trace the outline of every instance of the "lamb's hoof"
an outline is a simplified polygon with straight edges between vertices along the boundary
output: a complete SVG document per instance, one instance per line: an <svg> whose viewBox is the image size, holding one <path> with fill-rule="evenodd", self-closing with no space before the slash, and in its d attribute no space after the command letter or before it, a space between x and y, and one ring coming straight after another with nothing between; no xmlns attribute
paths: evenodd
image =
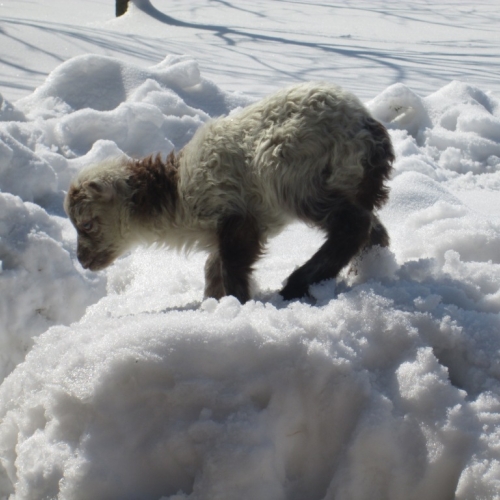
<svg viewBox="0 0 500 500"><path fill-rule="evenodd" d="M284 300L289 301L295 299L299 299L304 297L308 295L309 284L295 282L298 280L289 279L287 283L284 287L279 293L283 298Z"/></svg>

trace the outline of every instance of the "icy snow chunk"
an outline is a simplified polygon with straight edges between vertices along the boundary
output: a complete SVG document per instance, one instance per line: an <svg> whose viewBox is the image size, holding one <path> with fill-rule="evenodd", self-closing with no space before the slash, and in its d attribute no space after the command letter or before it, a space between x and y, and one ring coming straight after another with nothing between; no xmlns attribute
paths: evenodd
<svg viewBox="0 0 500 500"><path fill-rule="evenodd" d="M473 261L467 261L463 260L459 252L455 250L449 250L444 254L445 260L443 267L443 271L456 280L469 286L468 292L470 297L477 301L478 307L482 310L494 313L500 312L500 264L489 261L486 267L483 262ZM473 258L478 259L478 257Z"/></svg>
<svg viewBox="0 0 500 500"><path fill-rule="evenodd" d="M57 192L57 177L53 169L48 162L36 155L31 149L15 138L12 134L19 132L14 128L7 131L0 129L0 191L12 193L20 197L25 201L31 201L43 205L49 202L49 198ZM19 131L22 136L24 131Z"/></svg>
<svg viewBox="0 0 500 500"><path fill-rule="evenodd" d="M397 157L403 157L415 155L422 155L422 151L420 147L417 143L414 137L408 134L407 130L390 130L390 134L392 139L394 150Z"/></svg>
<svg viewBox="0 0 500 500"><path fill-rule="evenodd" d="M188 89L201 84L202 80L199 67L196 61L185 56L168 55L163 61L156 65L151 67L151 70L157 74L160 81L174 87Z"/></svg>
<svg viewBox="0 0 500 500"><path fill-rule="evenodd" d="M454 391L448 380L448 374L446 370L438 361L429 347L418 349L415 360L402 363L396 371L399 393L406 408L412 408L415 412L420 414L424 423L428 418L432 423L437 418L445 418L447 414L441 412L442 408L435 405L435 400L447 401L447 407L462 403L465 394L461 394ZM420 379L420 384L416 385L413 380Z"/></svg>
<svg viewBox="0 0 500 500"><path fill-rule="evenodd" d="M373 100L367 103L368 108L374 117L391 129L403 129L416 139L420 141L420 136L423 130L431 125L428 113L422 99L403 84L399 83L389 87Z"/></svg>
<svg viewBox="0 0 500 500"><path fill-rule="evenodd" d="M5 121L3 122L10 121L23 121L26 119L21 111L20 111L0 94L0 122Z"/></svg>
<svg viewBox="0 0 500 500"><path fill-rule="evenodd" d="M457 130L465 132L475 132L480 136L498 143L500 142L500 118L498 118L486 113L476 113L469 109L468 112L461 113L457 121Z"/></svg>

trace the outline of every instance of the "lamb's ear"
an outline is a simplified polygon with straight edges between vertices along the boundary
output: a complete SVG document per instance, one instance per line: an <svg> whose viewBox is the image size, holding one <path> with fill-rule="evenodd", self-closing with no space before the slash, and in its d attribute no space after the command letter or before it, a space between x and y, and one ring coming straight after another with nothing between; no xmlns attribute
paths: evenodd
<svg viewBox="0 0 500 500"><path fill-rule="evenodd" d="M99 180L95 180L93 181L89 181L85 184L85 188L93 200L97 200L98 199L102 201L111 201L114 197L116 193L115 189L112 183L107 181Z"/></svg>

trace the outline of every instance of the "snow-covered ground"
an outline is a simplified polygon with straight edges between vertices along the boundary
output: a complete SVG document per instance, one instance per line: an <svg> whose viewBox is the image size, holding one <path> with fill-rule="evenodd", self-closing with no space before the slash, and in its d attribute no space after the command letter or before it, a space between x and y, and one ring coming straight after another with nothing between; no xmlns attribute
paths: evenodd
<svg viewBox="0 0 500 500"><path fill-rule="evenodd" d="M124 18L114 19L114 1L38 0L4 0L0 7L0 381L0 499L309 500L500 499L500 90L499 11L495 0L464 4L448 1L351 2L176 0L139 1ZM391 235L391 249L375 250L359 264L358 273L312 287L314 299L284 303L277 293L284 278L318 248L322 235L295 224L272 241L258 268L256 299L242 306L233 298L202 301L204 254L184 256L160 249L137 249L102 273L85 272L76 260L76 235L61 206L72 175L89 163L120 153L137 156L180 149L209 117L231 112L283 85L309 79L332 80L355 92L390 130L397 155L390 200L380 215Z"/></svg>

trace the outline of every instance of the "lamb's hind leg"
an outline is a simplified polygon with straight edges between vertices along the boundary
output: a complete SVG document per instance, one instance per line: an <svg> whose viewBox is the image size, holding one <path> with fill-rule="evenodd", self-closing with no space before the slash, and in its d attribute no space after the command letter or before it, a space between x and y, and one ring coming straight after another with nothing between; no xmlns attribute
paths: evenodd
<svg viewBox="0 0 500 500"><path fill-rule="evenodd" d="M222 220L218 229L218 250L209 255L205 267L205 275L206 281L205 296L217 298L227 295L234 295L242 304L250 299L250 278L252 271L252 267L262 253L262 248L259 231L253 218L247 216L231 215Z"/></svg>
<svg viewBox="0 0 500 500"><path fill-rule="evenodd" d="M284 299L289 300L306 295L311 284L336 277L340 270L349 263L352 258L356 255L369 238L371 216L370 212L353 204L346 199L333 199L328 215L321 218L311 213L307 218L316 223L326 231L327 237L325 242L309 261L292 273L288 279L287 283L280 293ZM322 214L326 210L321 210Z"/></svg>

